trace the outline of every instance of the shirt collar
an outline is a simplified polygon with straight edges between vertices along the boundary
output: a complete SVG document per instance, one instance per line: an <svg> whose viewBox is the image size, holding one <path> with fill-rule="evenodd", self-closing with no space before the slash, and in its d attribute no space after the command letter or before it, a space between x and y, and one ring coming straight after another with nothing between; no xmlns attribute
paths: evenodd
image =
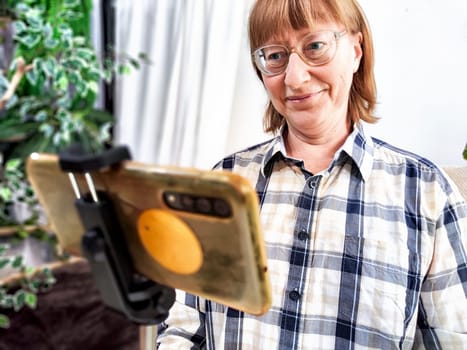
<svg viewBox="0 0 467 350"><path fill-rule="evenodd" d="M366 135L362 123L356 123L352 132L347 138L343 145L336 153L334 160L328 170L332 169L336 162L339 162L344 157L352 159L355 164L358 168L362 177L365 181L369 178L373 165L373 158L374 144L371 138ZM265 151L261 169L263 176L268 173L267 167L272 166L272 162L277 156L281 155L285 158L287 157L283 135L284 127L282 127L278 136L274 138Z"/></svg>
<svg viewBox="0 0 467 350"><path fill-rule="evenodd" d="M282 133L282 128L281 133L272 140L266 149L264 155L261 166L261 173L265 178L269 174L268 167L272 166L273 161L279 154L286 158L285 144L283 140Z"/></svg>
<svg viewBox="0 0 467 350"><path fill-rule="evenodd" d="M354 163L358 168L364 181L368 180L373 167L374 144L372 138L367 135L361 123L356 123L352 132L347 138L340 150L336 153L335 160L342 156L342 153L344 153L353 160Z"/></svg>

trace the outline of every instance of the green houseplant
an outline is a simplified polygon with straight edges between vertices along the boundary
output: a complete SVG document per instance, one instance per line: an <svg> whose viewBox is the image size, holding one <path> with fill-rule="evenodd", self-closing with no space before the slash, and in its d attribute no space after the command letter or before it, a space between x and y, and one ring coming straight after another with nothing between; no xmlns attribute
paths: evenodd
<svg viewBox="0 0 467 350"><path fill-rule="evenodd" d="M56 14L54 23L45 20L43 10L20 2L16 7L17 18L14 23L16 50L16 58L10 69L10 73L15 72L22 59L27 65L25 76L18 87L17 92L8 102L6 117L0 119L0 140L12 143L7 157L23 159L33 151L57 152L73 142L80 142L88 149L98 149L110 139L109 129L112 118L110 114L95 109L94 105L98 94L99 82L103 79L110 81L115 70L115 61L108 60L102 63L86 38L82 36L75 36L70 23L79 18L79 13L72 10L80 3L76 0L65 0L62 4L62 11Z"/></svg>
<svg viewBox="0 0 467 350"><path fill-rule="evenodd" d="M10 228L23 237L32 233L54 242L37 224L38 214L36 210L37 202L27 181L24 166L25 159L33 152L58 152L72 144L78 142L88 151L96 151L111 143L111 130L113 118L110 113L95 108L101 82L110 82L115 75L129 72L131 67L138 68L140 60L146 60L143 54L138 60L126 55L99 55L89 41L89 13L83 16L83 8L88 12L91 0L73 0L53 1L26 0L9 2L15 5L11 10L13 14L14 42L14 58L9 70L0 75L0 141L2 157L0 171L0 227ZM0 307L19 309L25 305L35 307L37 290L53 283L53 277L48 270L33 274L25 264L21 256L13 257L5 256L6 247L0 244L0 269L9 266L23 273L26 277L20 280L20 288L10 295L7 287L0 286ZM27 217L18 218L11 214L11 208L20 201L31 209ZM8 318L0 316L0 327L8 327ZM25 230L29 225L33 230Z"/></svg>

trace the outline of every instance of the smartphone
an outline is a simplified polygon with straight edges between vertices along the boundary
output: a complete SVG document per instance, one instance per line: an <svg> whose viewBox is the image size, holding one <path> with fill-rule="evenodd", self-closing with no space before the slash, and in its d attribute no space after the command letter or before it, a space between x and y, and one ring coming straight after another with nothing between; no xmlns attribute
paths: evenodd
<svg viewBox="0 0 467 350"><path fill-rule="evenodd" d="M26 165L27 176L43 209L52 232L56 234L62 250L82 257L81 244L84 229L74 204L77 196L76 187L85 192L90 180L97 193L104 193L112 202L119 224L122 229L135 270L139 273L159 283L194 294L255 315L261 315L269 309L271 302L271 292L264 244L259 221L259 207L256 193L247 180L234 173L222 171L208 171L189 168L152 165L133 161L124 161L115 166L89 173L89 179L81 174L75 174L75 188L71 184L69 175L60 169L58 155L34 153L28 159Z"/></svg>

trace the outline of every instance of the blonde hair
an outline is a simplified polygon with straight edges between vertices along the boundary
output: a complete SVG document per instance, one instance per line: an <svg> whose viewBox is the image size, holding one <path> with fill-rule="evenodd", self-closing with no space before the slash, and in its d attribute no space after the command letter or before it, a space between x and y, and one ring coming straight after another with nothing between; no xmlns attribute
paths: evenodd
<svg viewBox="0 0 467 350"><path fill-rule="evenodd" d="M353 34L362 33L362 56L358 70L354 75L350 91L348 107L348 117L352 123L362 120L369 123L374 123L379 119L373 115L376 103L376 86L373 69L374 61L374 52L372 38L369 26L362 10L356 0L257 0L252 9L249 19L249 37L251 54L274 36L280 36L285 30L297 30L308 27L312 29L314 22L336 22L342 24L348 32ZM285 122L284 118L274 107L270 100L265 113L263 124L265 132L276 133ZM251 59L258 76L262 81L262 75Z"/></svg>

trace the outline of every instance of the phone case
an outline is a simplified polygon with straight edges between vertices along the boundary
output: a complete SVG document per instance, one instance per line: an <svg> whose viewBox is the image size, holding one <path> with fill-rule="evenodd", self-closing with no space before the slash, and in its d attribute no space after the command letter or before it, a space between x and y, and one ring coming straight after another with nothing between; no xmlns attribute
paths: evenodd
<svg viewBox="0 0 467 350"><path fill-rule="evenodd" d="M259 223L257 195L247 180L237 174L221 171L206 171L188 168L158 166L129 161L123 161L119 165L89 174L97 190L106 192L112 202L125 237L136 271L159 283L216 301L231 307L256 315L264 314L270 306L271 296L265 249ZM29 180L44 210L51 229L57 236L62 249L72 254L81 255L80 245L84 230L74 205L76 197L68 175L60 170L58 155L34 153L27 161L26 169ZM76 179L79 189L86 190L87 184L82 175L77 175Z"/></svg>

